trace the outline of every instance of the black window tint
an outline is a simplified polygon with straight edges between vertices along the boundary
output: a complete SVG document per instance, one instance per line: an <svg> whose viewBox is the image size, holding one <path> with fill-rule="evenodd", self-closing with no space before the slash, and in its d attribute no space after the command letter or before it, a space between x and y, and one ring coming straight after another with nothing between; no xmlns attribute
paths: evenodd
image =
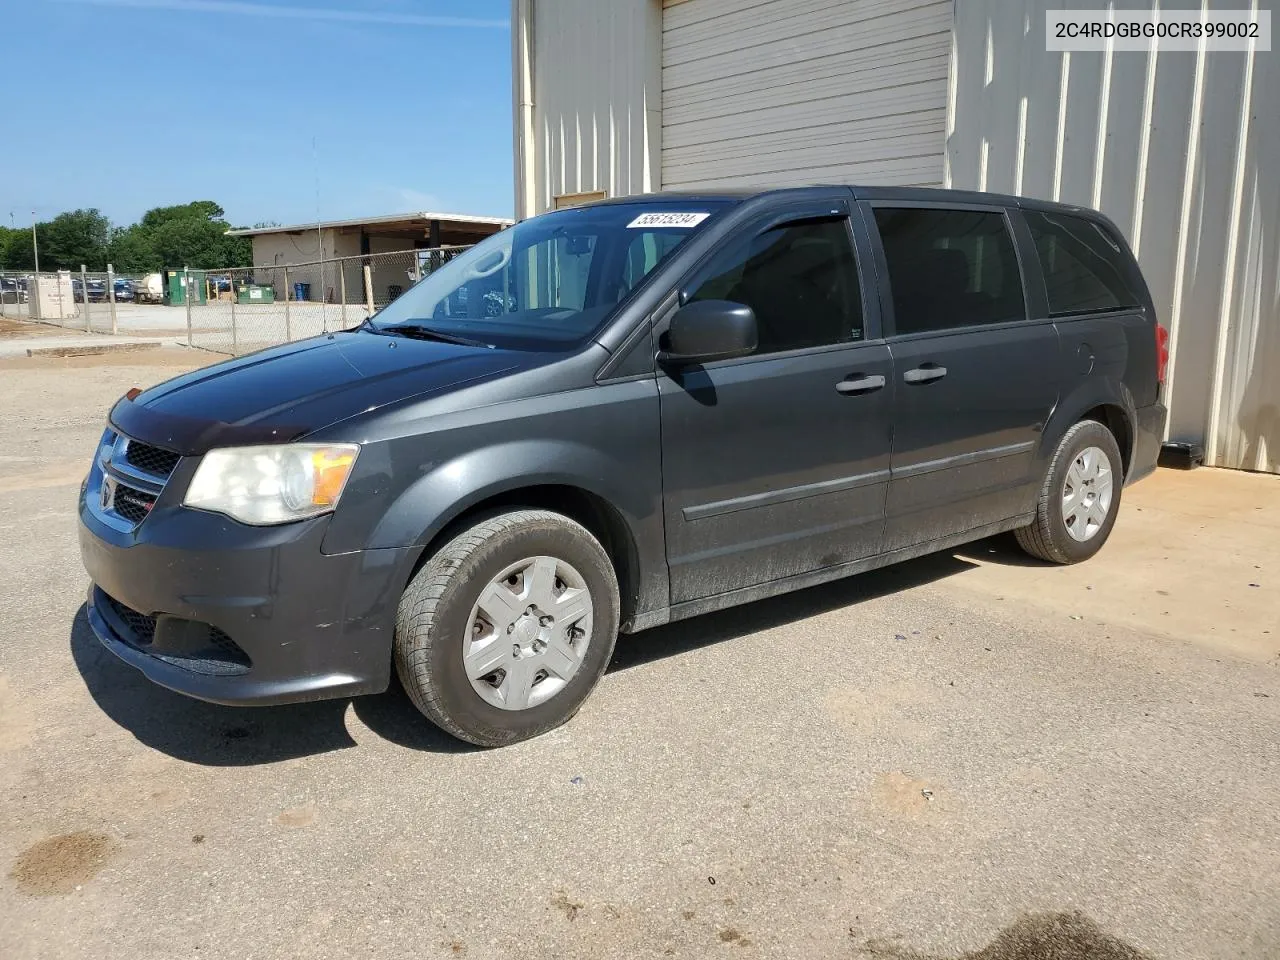
<svg viewBox="0 0 1280 960"><path fill-rule="evenodd" d="M876 208L875 215L887 261L898 335L1002 322L1025 318L1023 292L1014 246L1003 213L919 208Z"/></svg>
<svg viewBox="0 0 1280 960"><path fill-rule="evenodd" d="M714 265L697 286L689 300L721 299L746 304L754 310L759 330L757 355L863 339L862 302L851 236L846 219L787 225L769 230L738 247Z"/></svg>
<svg viewBox="0 0 1280 960"><path fill-rule="evenodd" d="M1045 279L1049 309L1053 315L1137 307L1141 301L1132 281L1132 266L1121 245L1102 225L1081 217L1025 211L1024 215L1031 232Z"/></svg>

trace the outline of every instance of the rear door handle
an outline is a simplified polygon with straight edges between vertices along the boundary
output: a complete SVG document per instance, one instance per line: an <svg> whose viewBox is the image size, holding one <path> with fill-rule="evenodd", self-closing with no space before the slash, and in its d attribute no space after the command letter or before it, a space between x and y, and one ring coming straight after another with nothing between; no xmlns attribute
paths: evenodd
<svg viewBox="0 0 1280 960"><path fill-rule="evenodd" d="M905 382L915 384L928 382L940 379L946 376L947 372L946 367L935 365L924 365L904 372L903 378Z"/></svg>
<svg viewBox="0 0 1280 960"><path fill-rule="evenodd" d="M836 390L842 394L851 395L868 393L884 388L887 379L881 375L875 375L859 377L855 376L844 380L836 384Z"/></svg>

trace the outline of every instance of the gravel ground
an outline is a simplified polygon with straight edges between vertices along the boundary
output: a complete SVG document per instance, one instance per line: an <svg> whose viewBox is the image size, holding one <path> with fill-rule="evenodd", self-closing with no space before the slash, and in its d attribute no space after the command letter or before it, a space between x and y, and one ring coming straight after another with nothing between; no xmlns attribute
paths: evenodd
<svg viewBox="0 0 1280 960"><path fill-rule="evenodd" d="M421 721L403 693L285 708L234 710L189 701L153 687L95 643L81 610L86 585L75 543L74 496L111 401L135 383L147 384L209 358L169 350L121 361L0 362L0 547L0 609L9 628L0 669L0 957L18 958L529 957L869 957L893 960L1106 960L1280 957L1280 602L1280 479L1207 470L1159 475L1129 490L1112 542L1094 562L1065 570L1028 564L1003 539L623 639L610 674L572 724L530 743L494 752L470 751Z"/></svg>

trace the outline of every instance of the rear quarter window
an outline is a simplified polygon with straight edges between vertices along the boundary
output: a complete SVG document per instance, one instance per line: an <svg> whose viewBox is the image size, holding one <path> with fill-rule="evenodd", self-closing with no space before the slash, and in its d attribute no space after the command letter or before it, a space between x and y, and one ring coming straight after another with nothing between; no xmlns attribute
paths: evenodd
<svg viewBox="0 0 1280 960"><path fill-rule="evenodd" d="M1054 316L1128 309L1140 306L1142 301L1135 275L1136 268L1120 242L1101 224L1085 218L1066 214L1024 211L1024 218L1030 230L1045 280L1049 311Z"/></svg>

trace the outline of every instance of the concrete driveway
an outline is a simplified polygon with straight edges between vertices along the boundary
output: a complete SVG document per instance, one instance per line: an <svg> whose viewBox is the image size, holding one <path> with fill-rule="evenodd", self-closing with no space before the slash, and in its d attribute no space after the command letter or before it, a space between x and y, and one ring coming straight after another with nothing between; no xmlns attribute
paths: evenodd
<svg viewBox="0 0 1280 960"><path fill-rule="evenodd" d="M1211 471L1161 473L1128 491L1112 541L1095 561L1065 570L1030 564L1002 539L623 640L610 674L575 721L549 736L502 751L471 752L422 721L401 692L351 701L252 711L211 707L156 689L95 644L81 610L86 584L75 546L74 496L109 403L129 387L175 374L192 356L166 350L127 360L0 361L0 613L7 628L0 660L0 957L18 958L479 957L871 957L883 960L1111 960L1280 957L1280 478Z"/></svg>

